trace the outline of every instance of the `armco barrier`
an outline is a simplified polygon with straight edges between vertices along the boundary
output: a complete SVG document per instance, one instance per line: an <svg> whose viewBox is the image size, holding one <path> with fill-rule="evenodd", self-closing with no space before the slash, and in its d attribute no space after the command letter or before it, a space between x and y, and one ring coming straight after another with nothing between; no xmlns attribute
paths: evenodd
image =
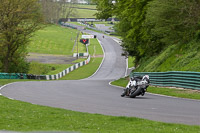
<svg viewBox="0 0 200 133"><path fill-rule="evenodd" d="M27 75L23 73L0 73L0 79L27 79Z"/></svg>
<svg viewBox="0 0 200 133"><path fill-rule="evenodd" d="M153 85L158 86L167 86L184 88L188 88L193 89L200 90L200 72L184 71L170 71L166 72L133 72L129 75L132 77L133 76L145 75L149 75L150 79L150 83Z"/></svg>
<svg viewBox="0 0 200 133"><path fill-rule="evenodd" d="M90 54L87 59L87 60L84 61L76 64L70 67L55 75L46 75L46 80L55 80L60 78L64 76L70 72L80 67L89 63L90 61Z"/></svg>
<svg viewBox="0 0 200 133"><path fill-rule="evenodd" d="M90 54L86 60L76 64L70 67L55 75L35 75L31 74L15 73L0 73L0 79L29 79L44 80L56 80L64 76L70 72L80 67L89 63L90 61Z"/></svg>
<svg viewBox="0 0 200 133"><path fill-rule="evenodd" d="M73 25L69 23L60 22L62 23L59 23L63 26L68 27L73 29L77 29L78 28Z"/></svg>

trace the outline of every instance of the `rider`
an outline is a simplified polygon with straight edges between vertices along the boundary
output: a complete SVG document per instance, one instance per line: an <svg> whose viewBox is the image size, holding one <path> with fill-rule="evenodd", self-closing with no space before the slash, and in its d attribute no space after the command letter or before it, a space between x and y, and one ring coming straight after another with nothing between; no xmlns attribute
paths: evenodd
<svg viewBox="0 0 200 133"><path fill-rule="evenodd" d="M148 86L149 86L150 80L149 79L149 75L144 75L146 76L143 76L142 80L147 82L147 84L143 90L142 95L141 93L142 97L146 91Z"/></svg>
<svg viewBox="0 0 200 133"><path fill-rule="evenodd" d="M149 85L150 82L149 77L150 76L146 75L144 76L139 76L131 77L129 82L126 87L126 89L124 89L122 94L120 95L123 97L128 93L131 86L137 87L135 86L137 86L137 82L141 80L146 80ZM144 92L145 92L147 87L149 86L147 85L144 89L145 91L141 93L143 94L141 95L144 95Z"/></svg>

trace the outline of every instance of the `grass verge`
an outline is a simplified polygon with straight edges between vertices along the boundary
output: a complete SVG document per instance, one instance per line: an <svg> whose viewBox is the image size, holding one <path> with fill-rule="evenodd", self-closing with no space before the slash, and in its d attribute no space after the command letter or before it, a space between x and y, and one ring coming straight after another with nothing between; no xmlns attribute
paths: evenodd
<svg viewBox="0 0 200 133"><path fill-rule="evenodd" d="M147 90L147 92L158 94L160 94L164 95L177 97L182 98L196 99L200 100L200 91L193 90L189 89L181 89L171 88L157 87L149 86ZM126 87L126 86L128 83L129 79L127 78L122 78L118 80L112 82L111 84L114 85L122 87Z"/></svg>
<svg viewBox="0 0 200 133"><path fill-rule="evenodd" d="M0 130L21 131L75 131L83 133L134 133L163 133L167 132L186 133L190 132L191 133L198 133L200 130L200 126L192 126L177 124L172 124L152 121L138 118L130 117L120 117L108 116L96 114L92 114L76 112L67 110L49 107L36 105L32 104L9 99L2 96L0 96L0 103L1 107L0 112Z"/></svg>
<svg viewBox="0 0 200 133"><path fill-rule="evenodd" d="M128 57L128 68L131 68L135 66L134 60L135 62L135 57Z"/></svg>
<svg viewBox="0 0 200 133"><path fill-rule="evenodd" d="M89 77L93 74L95 73L102 61L102 57L97 57L99 58L91 58L90 62L88 62L90 63L77 69L76 70L69 73L65 76L60 79L61 80L74 80L83 79Z"/></svg>
<svg viewBox="0 0 200 133"><path fill-rule="evenodd" d="M103 51L100 45L99 46L99 41L98 43L97 39L90 39L90 42L89 49L88 49L91 56L99 55L103 55Z"/></svg>
<svg viewBox="0 0 200 133"><path fill-rule="evenodd" d="M183 98L196 99L200 100L200 91L188 89L180 89L172 88L156 87L151 86L148 88L148 92L154 93L156 94L160 94L170 96L178 97Z"/></svg>

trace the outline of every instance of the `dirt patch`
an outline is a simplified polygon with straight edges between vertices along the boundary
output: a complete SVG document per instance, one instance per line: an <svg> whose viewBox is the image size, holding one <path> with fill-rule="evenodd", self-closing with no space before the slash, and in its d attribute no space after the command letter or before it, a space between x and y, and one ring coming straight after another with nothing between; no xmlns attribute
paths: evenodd
<svg viewBox="0 0 200 133"><path fill-rule="evenodd" d="M99 57L104 57L104 55L92 55L94 56L90 56L94 58Z"/></svg>
<svg viewBox="0 0 200 133"><path fill-rule="evenodd" d="M33 61L42 63L47 64L73 64L72 62L76 60L78 58L66 55L59 55L43 54L33 53L29 53L27 57L27 61L29 62L33 62Z"/></svg>

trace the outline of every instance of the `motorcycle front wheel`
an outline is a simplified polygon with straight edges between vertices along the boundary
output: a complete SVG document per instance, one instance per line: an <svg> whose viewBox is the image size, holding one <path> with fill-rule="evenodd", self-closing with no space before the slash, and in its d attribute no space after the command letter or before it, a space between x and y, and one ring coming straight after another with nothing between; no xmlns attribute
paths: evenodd
<svg viewBox="0 0 200 133"><path fill-rule="evenodd" d="M136 90L132 92L131 92L129 96L131 97L129 98L134 98L140 94L142 90L142 88L138 86Z"/></svg>

